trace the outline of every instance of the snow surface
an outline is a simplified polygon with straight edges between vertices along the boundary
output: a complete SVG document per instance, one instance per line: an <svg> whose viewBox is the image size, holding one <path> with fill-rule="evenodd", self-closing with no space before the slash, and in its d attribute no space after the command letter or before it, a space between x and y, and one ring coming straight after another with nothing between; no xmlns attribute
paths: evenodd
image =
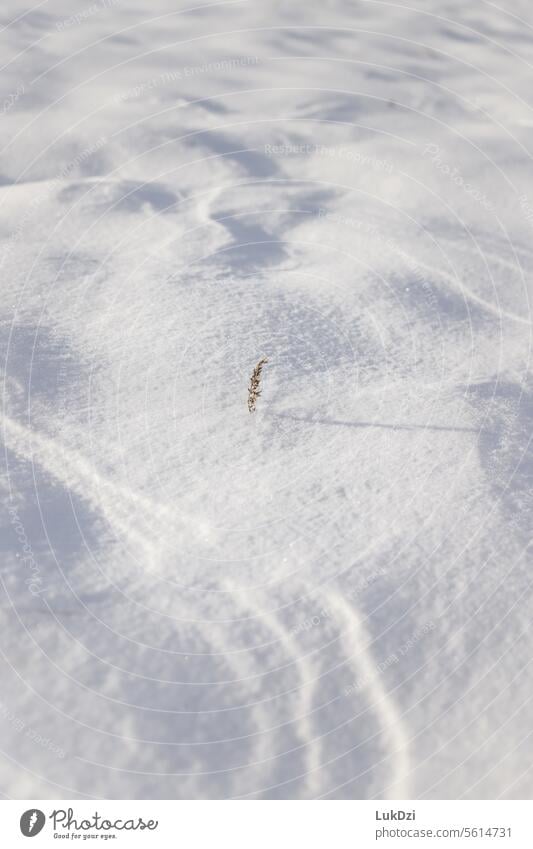
<svg viewBox="0 0 533 849"><path fill-rule="evenodd" d="M2 794L16 798L455 798L532 797L533 688L530 561L533 395L531 369L533 8L528 0L460 2L456 0L184 3L167 0L44 0L30 9L19 0L2 4L0 245L3 474L0 733ZM260 357L267 356L256 414L247 413L247 381Z"/></svg>

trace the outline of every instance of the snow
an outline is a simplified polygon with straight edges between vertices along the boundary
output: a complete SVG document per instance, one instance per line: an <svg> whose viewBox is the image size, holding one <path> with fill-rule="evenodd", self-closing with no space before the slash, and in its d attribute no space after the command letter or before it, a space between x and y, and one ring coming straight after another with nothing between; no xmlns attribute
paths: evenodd
<svg viewBox="0 0 533 849"><path fill-rule="evenodd" d="M530 560L533 401L531 307L533 201L531 77L532 9L527 0L401 2L324 0L319 5L253 0L204 3L45 0L31 9L13 0L2 6L3 47L0 206L2 420L3 462L0 743L2 758L0 793L13 798L530 798L533 792ZM266 356L256 413L247 411L247 387L253 367Z"/></svg>

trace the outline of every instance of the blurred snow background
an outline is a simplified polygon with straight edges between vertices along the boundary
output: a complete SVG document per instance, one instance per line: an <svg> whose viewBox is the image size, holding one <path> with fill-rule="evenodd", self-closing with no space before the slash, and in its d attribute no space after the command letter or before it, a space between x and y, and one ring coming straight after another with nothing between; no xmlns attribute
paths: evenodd
<svg viewBox="0 0 533 849"><path fill-rule="evenodd" d="M30 8L18 1L2 4L0 231L3 473L0 741L0 792L14 798L453 798L530 797L533 792L530 542L532 515L531 281L533 269L532 75L533 11L526 0L491 3L323 0L319 5L238 0L205 4L103 0L46 0ZM263 354L269 358L256 415L246 410L246 387L252 369Z"/></svg>

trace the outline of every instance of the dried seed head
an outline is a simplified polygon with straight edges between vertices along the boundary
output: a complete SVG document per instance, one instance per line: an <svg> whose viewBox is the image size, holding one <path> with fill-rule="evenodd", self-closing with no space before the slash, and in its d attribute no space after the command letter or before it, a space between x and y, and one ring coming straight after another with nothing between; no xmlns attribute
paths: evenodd
<svg viewBox="0 0 533 849"><path fill-rule="evenodd" d="M269 360L264 356L256 365L250 379L250 384L248 390L248 409L250 413L255 411L256 407L255 407L257 398L262 394L259 388L261 377L262 368Z"/></svg>

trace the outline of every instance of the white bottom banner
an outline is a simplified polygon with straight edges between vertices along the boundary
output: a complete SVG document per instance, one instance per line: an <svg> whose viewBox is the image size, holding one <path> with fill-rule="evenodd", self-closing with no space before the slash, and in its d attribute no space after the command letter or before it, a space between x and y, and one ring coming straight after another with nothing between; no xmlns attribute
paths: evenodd
<svg viewBox="0 0 533 849"><path fill-rule="evenodd" d="M371 845L387 847L418 846L452 847L533 847L532 804L528 801L437 801L380 803L373 801L184 801L162 800L54 801L0 801L0 846L28 845L28 839L36 838L35 846L61 845L67 841L93 845L132 846L159 847L231 847L235 849L284 849L292 846L307 849L364 849Z"/></svg>

